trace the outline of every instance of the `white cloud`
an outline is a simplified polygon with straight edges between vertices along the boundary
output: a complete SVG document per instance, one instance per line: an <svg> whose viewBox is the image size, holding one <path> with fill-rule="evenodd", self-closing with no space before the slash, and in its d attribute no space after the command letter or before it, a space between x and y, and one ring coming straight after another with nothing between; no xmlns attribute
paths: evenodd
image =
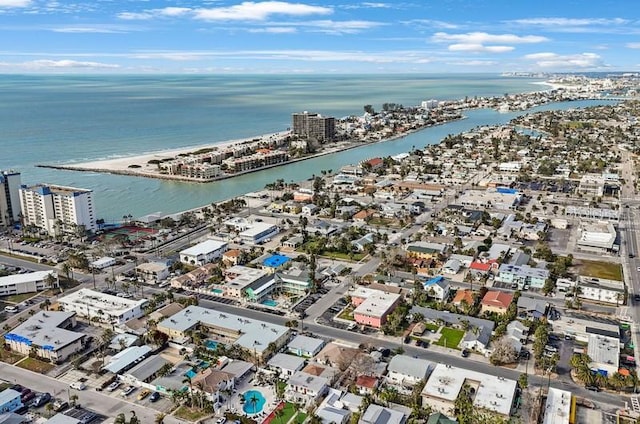
<svg viewBox="0 0 640 424"><path fill-rule="evenodd" d="M174 7L165 7L167 8L156 9L152 9L146 10L142 12L124 12L117 14L118 18L125 20L147 20L156 18L171 17L177 17L184 16L192 12L192 9L188 8Z"/></svg>
<svg viewBox="0 0 640 424"><path fill-rule="evenodd" d="M492 66L497 64L498 63L494 61L484 60L459 60L461 61L457 61L445 62L450 65L463 66L479 67L480 66Z"/></svg>
<svg viewBox="0 0 640 424"><path fill-rule="evenodd" d="M412 19L414 20L405 21L401 22L404 24L411 25L417 25L423 27L435 28L442 29L446 29L451 30L460 28L460 25L453 23L443 21L426 19Z"/></svg>
<svg viewBox="0 0 640 424"><path fill-rule="evenodd" d="M625 45L625 47L633 49L640 49L640 42L630 42Z"/></svg>
<svg viewBox="0 0 640 424"><path fill-rule="evenodd" d="M244 2L235 6L196 9L194 12L197 19L209 21L260 21L265 20L274 15L302 16L315 15L325 15L333 13L333 9L326 7L308 5L300 3L291 3L279 1L267 1L263 2Z"/></svg>
<svg viewBox="0 0 640 424"><path fill-rule="evenodd" d="M533 26L553 27L584 26L591 26L598 25L602 26L615 25L623 25L629 23L630 21L626 19L618 18L609 19L603 18L574 18L552 17L550 18L536 18L520 19L509 21L510 22L522 25Z"/></svg>
<svg viewBox="0 0 640 424"><path fill-rule="evenodd" d="M69 26L53 27L50 31L61 33L106 33L104 34L113 33L126 33L131 31L132 29L127 27L115 25L105 25L93 24L95 25Z"/></svg>
<svg viewBox="0 0 640 424"><path fill-rule="evenodd" d="M30 5L31 4L31 0L0 0L0 8L22 7L26 7Z"/></svg>
<svg viewBox="0 0 640 424"><path fill-rule="evenodd" d="M514 50L514 47L510 46L485 46L481 44L466 44L461 43L457 44L453 44L448 47L449 51L477 52L484 52L499 53L508 52Z"/></svg>
<svg viewBox="0 0 640 424"><path fill-rule="evenodd" d="M120 65L88 61L62 60L46 60L36 60L19 64L22 67L26 69L42 69L81 68L85 69L89 68L96 69L115 69L120 67Z"/></svg>
<svg viewBox="0 0 640 424"><path fill-rule="evenodd" d="M344 9L357 9L366 8L389 9L394 7L394 6L388 3L378 2L361 2L363 3L347 5L343 6Z"/></svg>
<svg viewBox="0 0 640 424"><path fill-rule="evenodd" d="M359 20L340 21L326 20L315 20L301 23L297 25L309 28L313 31L331 34L351 34L360 32L364 30L384 25L383 23L379 22Z"/></svg>
<svg viewBox="0 0 640 424"><path fill-rule="evenodd" d="M533 61L537 66L543 68L564 69L583 68L581 69L602 68L604 65L600 56L594 53L584 53L568 55L560 55L556 53L548 52L541 52L539 53L529 54L524 56L525 59Z"/></svg>
<svg viewBox="0 0 640 424"><path fill-rule="evenodd" d="M298 30L294 27L268 27L264 28L257 28L249 29L249 32L254 33L264 33L281 34L296 33L297 31Z"/></svg>
<svg viewBox="0 0 640 424"><path fill-rule="evenodd" d="M450 34L443 32L438 32L433 35L431 40L435 42L455 42L465 44L479 44L492 43L515 44L524 44L539 43L547 41L549 40L545 37L532 35L520 36L513 34L491 34L484 32L473 32L461 34Z"/></svg>

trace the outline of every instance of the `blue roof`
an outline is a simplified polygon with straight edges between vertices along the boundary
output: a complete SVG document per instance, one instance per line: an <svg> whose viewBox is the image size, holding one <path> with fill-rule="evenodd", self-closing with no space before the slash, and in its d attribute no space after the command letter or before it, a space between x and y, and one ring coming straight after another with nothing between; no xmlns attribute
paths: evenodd
<svg viewBox="0 0 640 424"><path fill-rule="evenodd" d="M436 284L444 280L444 277L442 276L438 276L426 281L423 285L426 287L431 285Z"/></svg>
<svg viewBox="0 0 640 424"><path fill-rule="evenodd" d="M276 268L282 265L291 259L287 256L275 254L267 258L263 261L263 265L268 266L266 267Z"/></svg>
<svg viewBox="0 0 640 424"><path fill-rule="evenodd" d="M505 187L499 187L495 190L499 193L506 194L516 194L519 192L517 191L519 190Z"/></svg>

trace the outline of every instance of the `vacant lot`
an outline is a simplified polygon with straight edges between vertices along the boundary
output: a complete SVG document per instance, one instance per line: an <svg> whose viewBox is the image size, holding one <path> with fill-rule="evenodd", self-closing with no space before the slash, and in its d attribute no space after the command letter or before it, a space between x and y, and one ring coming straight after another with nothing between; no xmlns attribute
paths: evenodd
<svg viewBox="0 0 640 424"><path fill-rule="evenodd" d="M598 261L581 260L576 263L579 275L612 280L622 281L622 272L620 264Z"/></svg>
<svg viewBox="0 0 640 424"><path fill-rule="evenodd" d="M45 374L55 367L53 364L39 360L34 358L29 357L15 365L21 368L27 369L38 373Z"/></svg>

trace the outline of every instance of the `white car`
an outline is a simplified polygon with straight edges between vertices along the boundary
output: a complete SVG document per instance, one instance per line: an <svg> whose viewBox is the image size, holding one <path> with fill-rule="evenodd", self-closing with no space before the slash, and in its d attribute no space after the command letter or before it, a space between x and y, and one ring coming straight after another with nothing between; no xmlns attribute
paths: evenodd
<svg viewBox="0 0 640 424"><path fill-rule="evenodd" d="M637 267L637 271L640 272L640 267Z"/></svg>
<svg viewBox="0 0 640 424"><path fill-rule="evenodd" d="M16 313L20 310L19 309L17 306L13 305L9 305L4 308L4 311L8 313Z"/></svg>
<svg viewBox="0 0 640 424"><path fill-rule="evenodd" d="M86 385L83 382L77 381L70 384L70 386L71 388L77 390L81 390L79 391L86 389Z"/></svg>
<svg viewBox="0 0 640 424"><path fill-rule="evenodd" d="M107 388L108 391L112 392L116 390L122 383L120 381L116 380L117 381L112 382Z"/></svg>
<svg viewBox="0 0 640 424"><path fill-rule="evenodd" d="M133 392L136 388L135 386L128 386L121 392L121 396L124 397L126 397Z"/></svg>

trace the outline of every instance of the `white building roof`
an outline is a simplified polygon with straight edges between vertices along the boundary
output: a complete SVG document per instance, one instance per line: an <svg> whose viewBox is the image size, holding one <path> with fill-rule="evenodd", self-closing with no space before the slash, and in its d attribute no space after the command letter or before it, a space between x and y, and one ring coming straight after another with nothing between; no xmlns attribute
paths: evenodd
<svg viewBox="0 0 640 424"><path fill-rule="evenodd" d="M295 386L304 388L315 393L319 393L324 387L328 385L329 380L327 378L314 375L306 373L302 371L297 371L288 379L288 385Z"/></svg>
<svg viewBox="0 0 640 424"><path fill-rule="evenodd" d="M589 357L592 361L591 366L595 368L603 367L604 368L614 369L617 371L619 365L620 349L620 341L621 340L601 335L589 334L587 352Z"/></svg>
<svg viewBox="0 0 640 424"><path fill-rule="evenodd" d="M275 231L277 228L277 226L269 223L263 222L253 222L250 227L238 234L241 237L254 237L258 235L263 232L270 230Z"/></svg>
<svg viewBox="0 0 640 424"><path fill-rule="evenodd" d="M543 424L568 424L569 422L571 407L571 400L572 396L571 392L550 387L548 391L546 403L544 410Z"/></svg>
<svg viewBox="0 0 640 424"><path fill-rule="evenodd" d="M319 349L325 344L324 340L312 337L301 335L297 335L288 345L289 349L305 351L306 352L314 352Z"/></svg>
<svg viewBox="0 0 640 424"><path fill-rule="evenodd" d="M374 293L369 296L354 310L354 314L360 314L375 317L380 317L385 314L394 303L396 303L401 296L399 294L379 292L378 293Z"/></svg>
<svg viewBox="0 0 640 424"><path fill-rule="evenodd" d="M105 314L114 315L121 315L130 310L148 303L148 299L137 300L124 298L103 293L89 289L83 288L59 299L59 303L73 305L77 307L86 307L95 310L102 310Z"/></svg>
<svg viewBox="0 0 640 424"><path fill-rule="evenodd" d="M231 333L240 334L234 343L253 351L254 349L258 352L262 353L268 346L272 342L276 341L290 330L288 328L280 325L273 324L228 313L219 312L215 310L192 305L164 320L159 324L163 327L177 331L184 332L200 323L214 327L223 328L227 330Z"/></svg>
<svg viewBox="0 0 640 424"><path fill-rule="evenodd" d="M92 262L91 265L94 267L99 268L107 266L115 262L115 259L111 257L102 257Z"/></svg>
<svg viewBox="0 0 640 424"><path fill-rule="evenodd" d="M606 222L582 222L580 225L580 229L579 238L577 242L578 245L611 249L616 239L616 230L612 223Z"/></svg>
<svg viewBox="0 0 640 424"><path fill-rule="evenodd" d="M268 366L283 369L297 371L301 370L304 366L305 362L305 359L301 357L282 353L276 353L268 362Z"/></svg>
<svg viewBox="0 0 640 424"><path fill-rule="evenodd" d="M56 278L56 274L52 271L38 271L34 272L20 274L16 274L3 277L0 277L0 286L14 285L32 282L43 281L50 273Z"/></svg>
<svg viewBox="0 0 640 424"><path fill-rule="evenodd" d="M465 383L470 383L476 390L472 405L476 407L494 411L504 416L509 416L516 387L516 381L467 369L459 368L444 364L437 364L423 389L422 394L434 398L454 403Z"/></svg>
<svg viewBox="0 0 640 424"><path fill-rule="evenodd" d="M80 420L62 413L57 413L57 414L50 418L44 423L46 424L81 424Z"/></svg>
<svg viewBox="0 0 640 424"><path fill-rule="evenodd" d="M393 372L419 379L426 378L434 367L434 363L430 361L405 355L395 355L389 362L387 369L389 372Z"/></svg>
<svg viewBox="0 0 640 424"><path fill-rule="evenodd" d="M403 424L405 421L405 413L374 404L370 404L363 414L360 422L366 424Z"/></svg>
<svg viewBox="0 0 640 424"><path fill-rule="evenodd" d="M23 323L4 336L4 340L39 346L46 350L58 350L84 337L84 334L68 330L62 328L58 328L64 321L74 316L76 312L40 311L28 319Z"/></svg>
<svg viewBox="0 0 640 424"><path fill-rule="evenodd" d="M202 242L180 252L180 255L193 256L206 255L210 253L218 250L227 246L226 242L215 240L210 239Z"/></svg>
<svg viewBox="0 0 640 424"><path fill-rule="evenodd" d="M109 363L105 366L103 368L115 374L116 374L131 365L140 361L146 357L152 350L150 347L145 345L146 346L133 346L125 349L112 357Z"/></svg>

